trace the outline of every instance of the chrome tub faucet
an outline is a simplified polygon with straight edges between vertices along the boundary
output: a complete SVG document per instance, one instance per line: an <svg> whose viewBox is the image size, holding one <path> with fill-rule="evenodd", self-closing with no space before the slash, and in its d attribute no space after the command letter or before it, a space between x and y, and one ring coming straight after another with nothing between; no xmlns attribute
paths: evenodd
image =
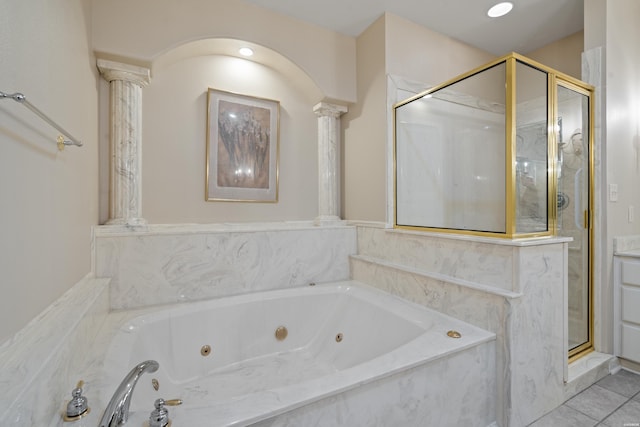
<svg viewBox="0 0 640 427"><path fill-rule="evenodd" d="M116 427L124 425L128 419L131 400L134 389L138 380L142 374L154 372L158 370L159 366L158 362L153 360L149 360L140 363L131 370L119 385L106 408L98 427Z"/></svg>

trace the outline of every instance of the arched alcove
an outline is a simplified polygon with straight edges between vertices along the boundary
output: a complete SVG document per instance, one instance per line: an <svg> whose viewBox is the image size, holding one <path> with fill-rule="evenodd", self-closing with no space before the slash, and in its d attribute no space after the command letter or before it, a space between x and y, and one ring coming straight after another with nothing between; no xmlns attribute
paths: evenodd
<svg viewBox="0 0 640 427"><path fill-rule="evenodd" d="M92 10L93 20L92 44L95 51L119 56L123 58L134 58L148 65L161 60L163 56L175 54L184 49L197 48L200 43L217 43L223 40L243 40L264 46L281 55L309 75L322 90L323 98L315 101L332 100L341 103L356 102L356 39L244 2L231 2L223 0L186 0L174 3L167 3L159 8L156 0L138 0L133 3L127 0L111 0L107 2L94 2Z"/></svg>
<svg viewBox="0 0 640 427"><path fill-rule="evenodd" d="M314 219L318 211L318 126L314 106L325 97L320 88L304 70L280 53L260 45L235 39L209 38L185 43L160 54L148 66L151 70L150 82L142 91L142 162L141 173L142 215L149 223L187 223L305 220ZM208 111L207 96L209 89L257 98L277 101L279 105L278 148L278 203L246 203L205 201L205 187L207 156ZM238 52L239 47L251 47L255 54L249 59L241 58ZM108 169L108 152L104 148L101 152L101 169ZM106 183L106 174L102 174L103 189ZM103 113L103 121L108 120Z"/></svg>
<svg viewBox="0 0 640 427"><path fill-rule="evenodd" d="M161 53L152 61L151 68L152 76L157 72L177 62L200 56L210 56L219 55L239 58L269 67L282 75L299 91L307 96L311 102L319 102L325 98L323 92L311 76L298 65L284 55L266 46L243 40L228 38L207 38L185 43ZM242 57L239 53L241 47L250 47L255 54L249 58Z"/></svg>

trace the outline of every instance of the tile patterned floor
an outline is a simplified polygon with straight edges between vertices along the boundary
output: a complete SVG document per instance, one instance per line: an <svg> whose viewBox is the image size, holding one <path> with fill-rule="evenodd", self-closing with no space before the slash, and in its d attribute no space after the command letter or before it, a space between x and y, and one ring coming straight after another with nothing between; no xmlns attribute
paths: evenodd
<svg viewBox="0 0 640 427"><path fill-rule="evenodd" d="M614 375L609 375L528 426L531 427L591 427L595 426L604 427L640 427L640 376L625 370L621 370Z"/></svg>

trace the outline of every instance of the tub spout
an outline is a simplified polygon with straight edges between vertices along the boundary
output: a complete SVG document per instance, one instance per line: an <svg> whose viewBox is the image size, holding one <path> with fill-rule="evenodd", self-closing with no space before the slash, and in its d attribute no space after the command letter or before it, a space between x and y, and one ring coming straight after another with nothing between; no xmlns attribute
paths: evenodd
<svg viewBox="0 0 640 427"><path fill-rule="evenodd" d="M141 375L148 372L156 372L159 366L158 362L153 360L149 360L140 363L131 370L119 385L106 408L98 427L115 427L124 425L127 421L129 413L129 408L133 392L136 384Z"/></svg>

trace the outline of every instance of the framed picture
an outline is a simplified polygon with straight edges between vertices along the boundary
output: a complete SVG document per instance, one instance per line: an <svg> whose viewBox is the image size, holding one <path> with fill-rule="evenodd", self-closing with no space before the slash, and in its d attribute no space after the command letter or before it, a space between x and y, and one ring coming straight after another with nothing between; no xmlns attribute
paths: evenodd
<svg viewBox="0 0 640 427"><path fill-rule="evenodd" d="M206 189L205 200L213 201L278 202L279 114L279 101L252 97L208 88Z"/></svg>

